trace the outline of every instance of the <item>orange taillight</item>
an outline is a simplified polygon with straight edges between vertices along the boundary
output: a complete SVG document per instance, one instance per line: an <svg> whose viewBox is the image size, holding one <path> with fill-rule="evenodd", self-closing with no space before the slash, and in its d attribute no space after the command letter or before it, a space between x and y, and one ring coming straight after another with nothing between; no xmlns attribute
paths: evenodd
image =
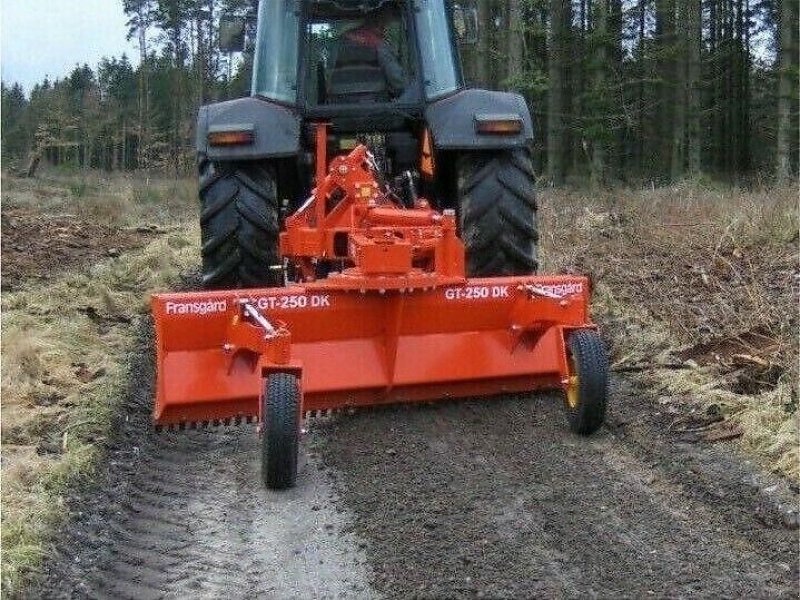
<svg viewBox="0 0 800 600"><path fill-rule="evenodd" d="M211 131L208 135L208 143L212 146L222 146L251 145L255 140L255 132L252 130L226 130L222 131Z"/></svg>
<svg viewBox="0 0 800 600"><path fill-rule="evenodd" d="M523 127L522 118L518 115L514 114L506 115L484 115L480 114L475 116L475 129L477 133L482 134L507 135L515 135L520 133Z"/></svg>

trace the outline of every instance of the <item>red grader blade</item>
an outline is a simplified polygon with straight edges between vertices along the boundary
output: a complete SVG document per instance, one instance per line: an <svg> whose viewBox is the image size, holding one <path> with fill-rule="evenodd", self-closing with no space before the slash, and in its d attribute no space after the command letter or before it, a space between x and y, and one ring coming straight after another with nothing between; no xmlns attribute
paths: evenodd
<svg viewBox="0 0 800 600"><path fill-rule="evenodd" d="M294 486L300 423L305 413L339 408L446 399L551 388L563 390L572 429L589 434L602 424L606 399L607 365L603 348L589 314L589 280L579 276L533 276L474 279L464 278L464 254L452 212L436 213L422 199L411 210L395 205L377 186L368 151L361 145L346 157L335 158L307 205L287 220L280 250L306 281L277 288L159 294L151 300L156 326L158 379L154 416L155 425L187 426L245 420L257 420L264 445L263 477L270 488ZM340 252L346 247L346 269L314 281L311 261ZM340 201L326 213L323 209L334 194Z"/></svg>

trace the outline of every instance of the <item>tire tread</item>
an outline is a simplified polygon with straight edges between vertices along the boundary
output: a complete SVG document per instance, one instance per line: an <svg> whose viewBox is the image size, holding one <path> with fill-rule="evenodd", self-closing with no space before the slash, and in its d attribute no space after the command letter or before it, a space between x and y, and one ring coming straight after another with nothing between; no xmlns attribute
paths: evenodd
<svg viewBox="0 0 800 600"><path fill-rule="evenodd" d="M574 410L567 406L567 410L571 429L581 435L591 435L604 423L607 407L609 376L609 367L607 354L602 340L598 332L592 329L575 330L570 336L568 342L570 353L573 357L579 376L579 404Z"/></svg>
<svg viewBox="0 0 800 600"><path fill-rule="evenodd" d="M277 490L289 488L295 485L297 473L297 458L299 439L299 422L300 398L297 377L288 373L274 373L269 376L264 384L264 421L265 429L262 433L262 478L268 488Z"/></svg>
<svg viewBox="0 0 800 600"><path fill-rule="evenodd" d="M198 161L201 210L200 218L202 243L203 285L211 289L232 289L254 287L269 287L279 284L278 277L271 267L278 263L279 210L274 173L268 165L243 163L237 164L223 164L212 162L201 156Z"/></svg>
<svg viewBox="0 0 800 600"><path fill-rule="evenodd" d="M538 232L536 224L537 208L533 168L528 150L507 150L499 152L468 152L459 157L457 162L461 233L466 249L467 277L481 277L534 274L538 268Z"/></svg>

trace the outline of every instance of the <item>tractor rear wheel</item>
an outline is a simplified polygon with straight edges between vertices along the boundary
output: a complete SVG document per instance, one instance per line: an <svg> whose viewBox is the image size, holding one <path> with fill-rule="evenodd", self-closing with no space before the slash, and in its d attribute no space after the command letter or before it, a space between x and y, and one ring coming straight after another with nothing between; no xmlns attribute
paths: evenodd
<svg viewBox="0 0 800 600"><path fill-rule="evenodd" d="M535 191L535 178L529 152L524 149L488 152L471 152L461 155L457 161L457 186L459 198L461 236L466 248L466 263L467 277L484 277L534 274L538 267L538 254L537 205Z"/></svg>
<svg viewBox="0 0 800 600"><path fill-rule="evenodd" d="M279 272L271 268L278 263L279 209L274 171L266 165L254 163L220 163L211 161L201 155L199 159L199 191L201 206L202 276L204 287L215 289L227 289L274 286L280 283Z"/></svg>
<svg viewBox="0 0 800 600"><path fill-rule="evenodd" d="M568 338L568 356L570 364L570 379L565 398L565 406L570 426L573 432L583 435L589 435L595 432L604 422L607 404L609 367L607 355L601 337L595 329L575 330Z"/></svg>
<svg viewBox="0 0 800 600"><path fill-rule="evenodd" d="M275 373L268 376L264 384L263 395L263 425L261 434L262 464L262 478L267 488L279 490L294 487L296 480L297 470L300 418L300 396L297 377L287 373Z"/></svg>

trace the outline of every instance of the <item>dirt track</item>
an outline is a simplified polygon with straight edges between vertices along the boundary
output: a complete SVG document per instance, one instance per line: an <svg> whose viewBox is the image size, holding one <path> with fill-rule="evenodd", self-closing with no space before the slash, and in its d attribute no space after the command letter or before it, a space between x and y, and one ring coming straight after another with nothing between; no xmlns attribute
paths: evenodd
<svg viewBox="0 0 800 600"><path fill-rule="evenodd" d="M153 434L147 428L153 365L143 354L135 361L128 403L104 483L74 501L80 511L66 532L35 597L102 598L274 598L465 597L508 598L601 597L797 597L795 493L782 482L757 476L724 446L703 444L689 431L669 432L679 406L655 413L656 401L618 381L610 424L591 440L579 439L567 433L557 398L547 395L373 411L314 423L305 441L305 455L297 491L270 494L259 487L256 436L246 428L216 432Z"/></svg>

